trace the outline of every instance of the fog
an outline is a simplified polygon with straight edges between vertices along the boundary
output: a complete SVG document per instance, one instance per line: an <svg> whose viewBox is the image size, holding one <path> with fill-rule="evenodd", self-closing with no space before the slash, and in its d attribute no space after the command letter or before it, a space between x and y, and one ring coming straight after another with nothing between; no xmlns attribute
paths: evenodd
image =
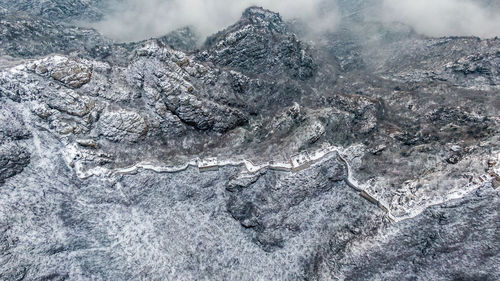
<svg viewBox="0 0 500 281"><path fill-rule="evenodd" d="M336 0L228 0L114 0L111 8L113 12L105 16L101 22L91 25L105 35L120 41L134 41L161 36L173 30L186 26L192 26L202 38L221 30L238 20L245 8L254 5L260 6L278 12L286 19L297 19L308 24L309 32L317 34L335 31L343 16L339 11ZM357 1L341 1L342 5L348 5L347 10L358 10L363 9L372 15L371 19L386 22L400 22L410 26L419 33L430 36L477 36L485 38L500 36L500 8L485 4L495 1L483 0L359 0Z"/></svg>
<svg viewBox="0 0 500 281"><path fill-rule="evenodd" d="M431 36L477 36L486 38L491 37L500 36L500 9L496 6L486 4L487 1L458 0L384 0L382 8L383 14L382 16L385 21L396 21L404 23L411 26L419 33Z"/></svg>
<svg viewBox="0 0 500 281"><path fill-rule="evenodd" d="M286 19L298 19L309 24L312 31L317 32L331 31L335 30L339 19L334 1L314 0L279 1L273 0L242 0L238 1L230 0L125 0L120 4L113 4L112 10L115 10L112 14L105 16L104 20L92 26L105 35L121 41L131 41L160 36L179 28L187 26L193 27L202 38L212 34L232 24L240 18L243 11L248 7L254 5L278 12Z"/></svg>

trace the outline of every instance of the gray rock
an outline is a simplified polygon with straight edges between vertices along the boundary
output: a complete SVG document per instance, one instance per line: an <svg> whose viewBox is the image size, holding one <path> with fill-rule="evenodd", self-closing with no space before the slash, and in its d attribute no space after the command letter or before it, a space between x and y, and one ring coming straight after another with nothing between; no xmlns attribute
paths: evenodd
<svg viewBox="0 0 500 281"><path fill-rule="evenodd" d="M0 105L0 110L2 114L0 114L0 184L4 184L5 180L22 172L25 167L30 163L31 156L29 151L21 144L26 140L30 139L32 136L31 132L27 129L19 114L11 109L11 108L7 103Z"/></svg>
<svg viewBox="0 0 500 281"><path fill-rule="evenodd" d="M129 68L129 74L135 81L138 76L140 80L134 83L142 88L147 87L156 88L159 93L151 97L151 103L160 101L164 103L167 109L185 123L201 130L211 130L223 133L247 122L247 117L242 111L219 102L212 96L205 97L195 88L196 82L201 83L211 75L216 75L216 70L207 68L199 63L191 62L192 58L181 52L172 50L158 41L150 41L136 51L137 57ZM219 90L215 86L215 91Z"/></svg>
<svg viewBox="0 0 500 281"><path fill-rule="evenodd" d="M185 94L178 96L167 96L165 103L170 111L180 118L180 120L201 130L212 130L223 133L245 123L246 119L245 115L240 111L219 105L209 101L197 99L194 95Z"/></svg>
<svg viewBox="0 0 500 281"><path fill-rule="evenodd" d="M92 57L105 57L111 55L113 52L111 47L112 41L105 38L92 29L64 25L53 22L49 20L31 16L16 12L11 12L1 16L0 22L0 55L7 55L26 58L40 56L44 56L55 53L61 53L68 54L76 51L86 53Z"/></svg>
<svg viewBox="0 0 500 281"><path fill-rule="evenodd" d="M105 10L104 1L100 0L61 0L46 2L47 1L23 0L14 2L6 0L0 1L0 5L10 12L19 13L27 13L34 17L42 17L46 19L62 21L65 22L79 19L84 20L97 19L101 17L104 10Z"/></svg>
<svg viewBox="0 0 500 281"><path fill-rule="evenodd" d="M145 136L148 130L148 126L145 119L139 114L133 111L121 110L116 111L110 111L103 113L99 121L99 132L108 139L116 142L120 141L131 142L135 142Z"/></svg>
<svg viewBox="0 0 500 281"><path fill-rule="evenodd" d="M251 7L244 11L243 15L239 22L207 39L206 46L207 50L197 57L203 60L212 61L217 65L226 66L238 69L244 73L257 74L264 72L275 74L284 74L299 79L307 79L312 77L317 69L307 47L292 33L288 31L284 22L278 14L256 7Z"/></svg>
<svg viewBox="0 0 500 281"><path fill-rule="evenodd" d="M199 51L189 29L180 30L157 39L117 44L88 29L73 27L68 20L98 18L101 12L100 1L61 0L53 1L0 1L0 280L423 280L499 280L498 218L500 145L500 127L498 95L498 40L460 37L426 38L402 25L367 21L359 11L368 1L339 1L340 10L355 14L341 21L340 31L322 35L311 44L301 39L299 22L284 22L278 14L253 6L245 11L240 21L209 38ZM210 169L198 169L202 159L211 159ZM297 167L296 155L313 160ZM317 160L326 147L339 149Z"/></svg>
<svg viewBox="0 0 500 281"><path fill-rule="evenodd" d="M32 135L30 131L26 128L24 123L18 113L14 112L5 104L0 105L0 109L2 113L0 116L0 144L10 142L14 142L20 140L30 139Z"/></svg>
<svg viewBox="0 0 500 281"><path fill-rule="evenodd" d="M6 144L0 145L0 184L4 184L5 180L18 174L22 172L25 167L30 163L30 154L27 150L20 147L12 143L8 143Z"/></svg>
<svg viewBox="0 0 500 281"><path fill-rule="evenodd" d="M48 98L47 103L49 107L74 116L82 117L89 113L94 107L95 103L90 97L82 96L70 90L59 90L52 95Z"/></svg>
<svg viewBox="0 0 500 281"><path fill-rule="evenodd" d="M60 82L66 86L72 88L79 88L90 81L92 74L91 65L87 62L62 56L51 56L38 61L29 66L31 70L40 75L46 75Z"/></svg>

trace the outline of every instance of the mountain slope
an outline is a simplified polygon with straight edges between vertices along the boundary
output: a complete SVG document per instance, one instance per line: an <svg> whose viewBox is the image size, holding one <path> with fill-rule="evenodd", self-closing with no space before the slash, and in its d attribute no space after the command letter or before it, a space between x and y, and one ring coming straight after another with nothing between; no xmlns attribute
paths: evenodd
<svg viewBox="0 0 500 281"><path fill-rule="evenodd" d="M500 103L498 97L500 40L494 39L464 38L427 38L407 29L359 23L363 27L324 35L318 42L304 42L278 14L258 7L249 7L237 23L208 38L198 49L189 28L155 39L129 43L115 43L92 30L62 25L99 7L85 0L30 4L26 1L16 4L0 2L5 9L1 21L0 86L0 280L200 280L455 280L462 279L495 280L500 279L498 233ZM52 18L39 17L41 7L60 4ZM32 17L13 12L20 8Z"/></svg>

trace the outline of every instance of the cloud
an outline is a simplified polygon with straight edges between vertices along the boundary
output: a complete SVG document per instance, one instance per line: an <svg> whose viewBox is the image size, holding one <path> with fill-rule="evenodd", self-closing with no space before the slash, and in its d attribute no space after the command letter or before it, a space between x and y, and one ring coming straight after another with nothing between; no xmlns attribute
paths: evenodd
<svg viewBox="0 0 500 281"><path fill-rule="evenodd" d="M404 23L413 27L416 32L430 36L438 37L441 36L477 36L485 38L500 36L500 9L490 4L485 4L486 0L481 1L463 0L384 0L382 6L382 16L384 21L395 21Z"/></svg>
<svg viewBox="0 0 500 281"><path fill-rule="evenodd" d="M495 0L108 0L110 13L104 17L103 21L91 25L105 35L120 41L135 41L164 35L169 32L182 27L193 26L202 39L236 22L246 8L253 5L260 6L279 13L286 19L297 19L309 25L309 32L319 34L325 31L335 31L341 18L339 10L344 11L344 16L361 11L370 15L371 20L386 22L400 22L410 26L419 33L430 36L477 36L485 38L500 36L500 3Z"/></svg>
<svg viewBox="0 0 500 281"><path fill-rule="evenodd" d="M218 31L232 24L239 19L244 9L253 5L260 6L279 13L286 19L298 19L309 24L311 29L319 32L326 31L331 31L335 29L338 21L337 11L333 1L315 0L297 0L291 1L275 0L147 0L124 0L120 4L115 3L110 7L113 12L105 17L102 21L92 25L105 35L120 41L134 41L163 35L173 30L186 26L193 26L201 36L205 37Z"/></svg>

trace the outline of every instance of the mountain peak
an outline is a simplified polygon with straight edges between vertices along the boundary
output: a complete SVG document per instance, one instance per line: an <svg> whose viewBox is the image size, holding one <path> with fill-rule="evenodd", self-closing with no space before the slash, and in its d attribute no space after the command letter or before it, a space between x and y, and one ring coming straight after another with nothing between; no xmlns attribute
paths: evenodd
<svg viewBox="0 0 500 281"><path fill-rule="evenodd" d="M271 70L272 75L279 75L284 74L290 77L305 79L312 77L315 71L315 64L309 51L308 46L300 41L297 36L288 30L286 25L279 14L260 7L252 6L245 10L240 20L231 26L208 38L205 44L206 50L198 55L199 60L210 61L219 66L230 67L251 75L267 72Z"/></svg>
<svg viewBox="0 0 500 281"><path fill-rule="evenodd" d="M253 24L257 25L261 25L268 26L269 24L280 25L284 22L279 14L280 13L276 13L258 6L251 6L243 12L241 20L244 21L248 20Z"/></svg>

